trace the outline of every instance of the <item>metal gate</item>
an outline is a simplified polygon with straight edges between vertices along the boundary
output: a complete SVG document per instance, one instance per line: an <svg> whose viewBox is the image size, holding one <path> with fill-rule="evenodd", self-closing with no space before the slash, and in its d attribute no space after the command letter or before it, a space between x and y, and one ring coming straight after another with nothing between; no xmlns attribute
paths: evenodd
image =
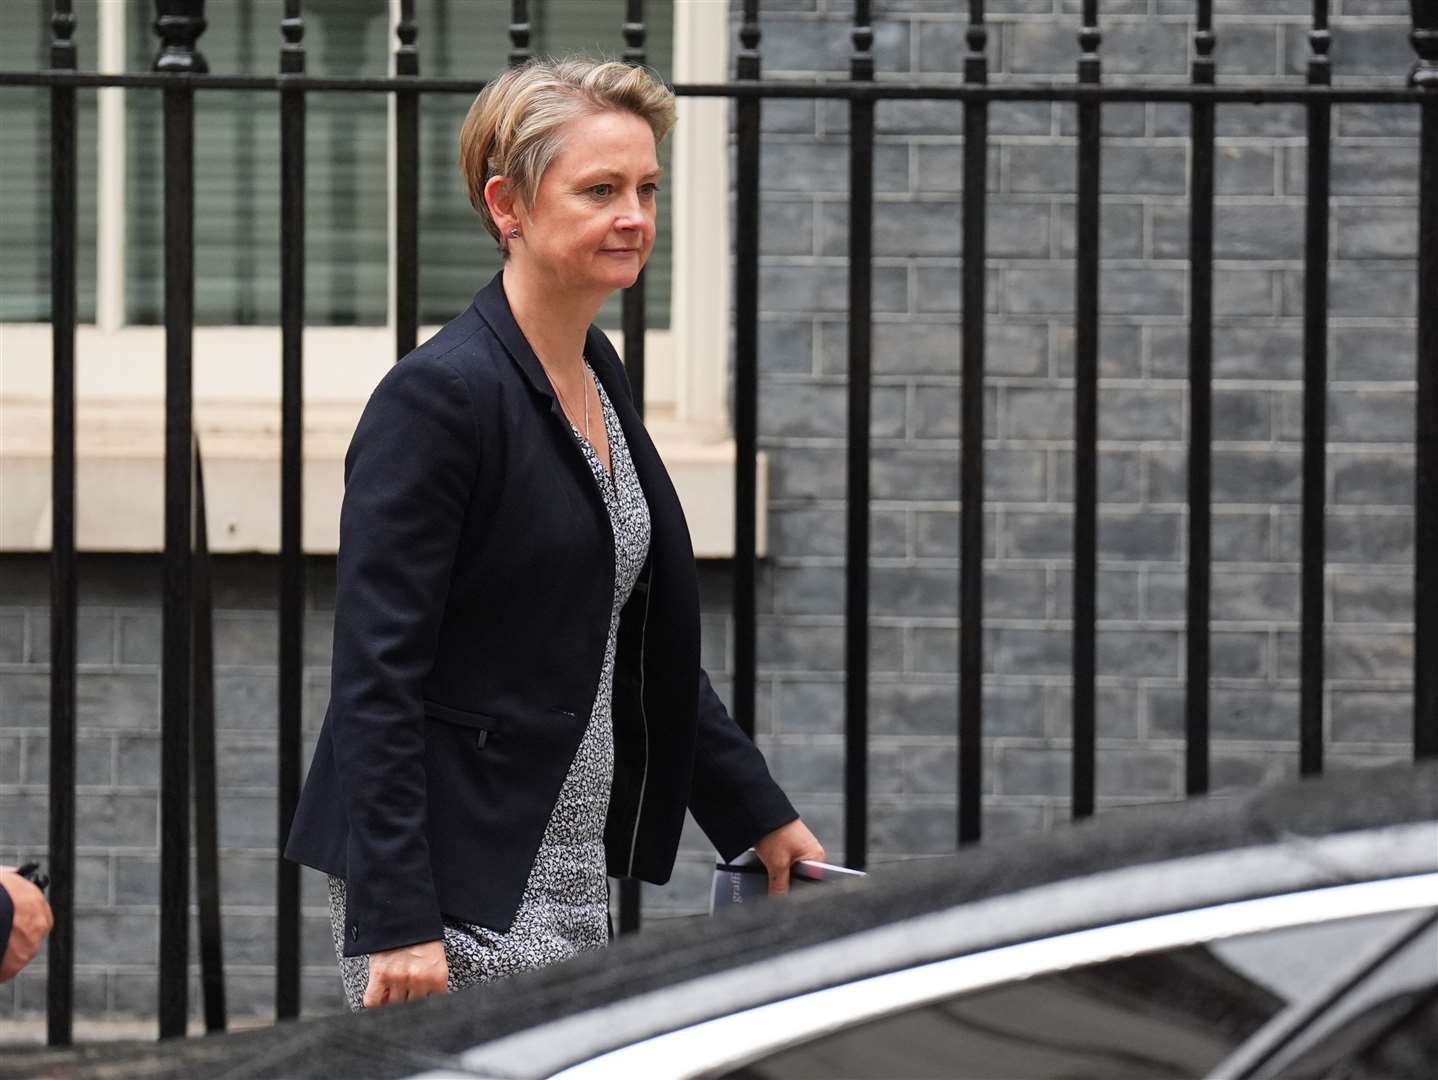
<svg viewBox="0 0 1438 1080"><path fill-rule="evenodd" d="M1308 117L1304 297L1300 729L1301 772L1323 769L1325 497L1330 117L1337 103L1386 104L1420 110L1413 754L1438 757L1438 2L1411 0L1415 60L1406 86L1333 87L1327 0L1314 0L1306 86L1216 85L1212 0L1195 0L1194 56L1188 85L1105 85L1098 0L1083 0L1075 61L1078 81L1064 84L990 83L983 0L970 0L962 85L875 80L871 4L855 0L848 80L822 83L764 80L758 0L743 0L734 78L719 84L676 84L679 96L733 98L736 111L734 717L752 735L754 728L760 117L765 99L831 99L849 103L848 378L845 849L853 866L865 862L874 109L879 101L946 100L963 110L962 438L956 467L963 507L983 505L986 197L989 109L996 102L1067 102L1077 107L1077 193L1072 678L1072 815L1094 812L1096 579L1101 121L1105 107L1122 101L1187 105L1191 115L1186 789L1191 796L1208 790L1215 107L1221 104L1301 104ZM305 574L301 544L302 329L304 322L305 104L312 93L390 93L396 99L398 359L415 347L418 327L419 96L476 93L484 83L420 74L414 0L401 0L393 78L320 78L307 75L301 0L286 0L275 76L210 76L198 43L205 28L204 0L156 0L159 47L151 73L82 75L77 70L71 0L54 0L50 69L0 73L0 85L50 87L53 361L53 538L51 548L50 854L56 924L49 946L49 1042L72 1040L77 592L75 543L76 89L88 87L159 87L163 91L166 420L162 671L161 937L159 1019L161 1036L184 1035L191 791L195 810L205 1020L210 1031L225 1027L218 888L214 710L201 458L192 427L194 95L228 90L273 90L281 120L282 480L276 1013L280 1019L300 1013L299 867L280 859L301 778L301 667ZM961 844L981 839L983 513L963 512L959 543L958 836ZM645 291L642 275L622 303L625 356L638 401L643 402ZM625 60L643 64L647 42L643 0L626 0ZM508 30L511 64L531 56L527 0L513 0ZM622 930L639 927L638 885L621 888Z"/></svg>

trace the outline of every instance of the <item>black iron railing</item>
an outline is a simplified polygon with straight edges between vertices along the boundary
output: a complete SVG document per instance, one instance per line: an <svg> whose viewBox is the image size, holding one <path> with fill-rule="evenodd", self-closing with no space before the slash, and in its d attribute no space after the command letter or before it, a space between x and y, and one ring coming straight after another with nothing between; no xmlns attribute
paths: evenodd
<svg viewBox="0 0 1438 1080"><path fill-rule="evenodd" d="M76 99L74 87L57 84L51 91L52 260L51 273L53 353L52 416L52 488L49 818L49 850L55 919L48 949L47 1010L48 1041L54 1045L71 1041L73 1000L76 773L75 765L78 619L75 523L75 373L77 172ZM75 22L68 2L53 5L50 67L55 72L73 71L76 67Z"/></svg>
<svg viewBox="0 0 1438 1080"><path fill-rule="evenodd" d="M1415 106L1421 112L1418 235L1414 755L1438 756L1438 2L1411 0L1416 55L1406 86L1332 87L1329 77L1327 0L1314 0L1306 86L1217 86L1211 0L1198 0L1190 85L1105 85L1098 0L1084 0L1078 42L1077 83L1053 85L988 81L983 0L970 0L963 84L875 81L870 3L854 4L849 80L832 82L765 82L762 78L759 0L743 0L733 82L674 87L683 96L732 98L736 102L734 716L751 735L754 729L760 115L765 98L834 99L848 102L850 123L845 848L850 863L864 865L867 837L868 520L874 114L878 101L947 100L963 107L964 133L958 835L961 844L980 840L987 110L995 101L1075 102L1077 110L1072 814L1093 813L1095 783L1096 564L1101 130L1104 107L1120 102L1174 102L1191 109L1186 791L1202 794L1208 787L1215 108L1220 103L1299 103L1307 110L1300 766L1306 774L1323 769L1322 714L1326 332L1330 112L1338 102ZM72 1038L76 665L74 338L76 321L76 91L80 87L150 87L163 89L165 142L166 470L162 700L161 1036L186 1030L189 809L194 788L198 822L201 955L208 1028L223 1028L212 696L199 449L193 444L191 335L193 327L194 94L223 90L275 90L281 115L282 485L278 848L283 848L301 777L300 698L305 579L301 545L302 328L304 324L304 201L306 96L313 93L381 92L395 95L398 211L396 357L415 347L418 327L418 99L426 93L477 93L482 81L422 78L413 0L402 0L392 78L317 78L306 75L301 0L286 0L278 72L273 76L208 76L198 42L205 28L203 0L155 0L161 47L151 73L81 74L77 70L70 0L54 0L50 69L38 72L0 72L0 86L49 86L50 91L54 366L50 853L56 919L49 952L49 1041L66 1044ZM278 879L276 1012L282 1019L300 1012L299 870L280 859ZM643 278L624 296L623 331L632 380L643 392L645 300ZM644 0L628 0L620 28L629 62L645 60ZM526 0L512 0L509 28L511 64L530 57L530 27ZM621 928L639 927L638 888L621 889Z"/></svg>
<svg viewBox="0 0 1438 1080"><path fill-rule="evenodd" d="M1199 99L1191 104L1192 167L1189 245L1190 255L1189 295L1191 316L1189 345L1190 451L1188 467L1189 543L1186 634L1188 687L1185 706L1185 789L1190 796L1206 793L1209 786L1208 719L1209 715L1211 543L1212 341L1216 110L1212 101ZM1191 81L1195 87L1213 87L1216 75L1211 0L1199 3Z"/></svg>

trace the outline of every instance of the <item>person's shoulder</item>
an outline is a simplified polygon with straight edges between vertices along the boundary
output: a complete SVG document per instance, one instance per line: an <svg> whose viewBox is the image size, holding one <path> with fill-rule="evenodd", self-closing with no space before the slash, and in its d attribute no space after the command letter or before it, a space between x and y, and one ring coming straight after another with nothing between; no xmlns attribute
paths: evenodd
<svg viewBox="0 0 1438 1080"><path fill-rule="evenodd" d="M486 384L494 382L505 369L496 361L504 348L487 324L471 306L443 325L438 331L400 358L381 378L375 388L374 395L382 395L405 389L427 389L436 392L460 382L470 396L482 392Z"/></svg>
<svg viewBox="0 0 1438 1080"><path fill-rule="evenodd" d="M465 358L484 354L491 350L491 336L486 325L471 306L444 324L431 336L400 358L395 367L410 365L436 370L456 370L456 364Z"/></svg>
<svg viewBox="0 0 1438 1080"><path fill-rule="evenodd" d="M444 353L428 349L423 345L404 356L383 373L370 395L369 408L373 409L396 399L433 398L437 404L453 399L464 380L450 358Z"/></svg>
<svg viewBox="0 0 1438 1080"><path fill-rule="evenodd" d="M490 324L471 306L445 324L433 335L404 356L394 367L402 368L409 364L422 369L432 377L446 372L464 381L472 394L484 396L496 385L514 381L518 375L515 365L509 362L507 348ZM426 374L417 374L417 378L425 378Z"/></svg>
<svg viewBox="0 0 1438 1080"><path fill-rule="evenodd" d="M438 423L458 429L471 426L470 414L476 391L473 379L466 376L466 365L456 362L456 349L462 345L464 338L442 330L391 365L376 382L362 411L354 435L354 443L403 437L407 425L422 417L429 423ZM449 340L440 341L442 335Z"/></svg>

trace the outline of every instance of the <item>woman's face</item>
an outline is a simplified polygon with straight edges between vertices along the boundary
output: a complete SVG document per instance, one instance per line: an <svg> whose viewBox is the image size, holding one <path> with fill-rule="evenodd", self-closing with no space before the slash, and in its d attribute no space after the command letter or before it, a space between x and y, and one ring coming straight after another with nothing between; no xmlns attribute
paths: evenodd
<svg viewBox="0 0 1438 1080"><path fill-rule="evenodd" d="M649 257L655 238L659 169L652 130L642 118L625 112L605 112L568 121L561 150L544 174L532 207L517 207L524 238L511 245L511 259L527 262L556 289L571 293L607 293L632 285Z"/></svg>

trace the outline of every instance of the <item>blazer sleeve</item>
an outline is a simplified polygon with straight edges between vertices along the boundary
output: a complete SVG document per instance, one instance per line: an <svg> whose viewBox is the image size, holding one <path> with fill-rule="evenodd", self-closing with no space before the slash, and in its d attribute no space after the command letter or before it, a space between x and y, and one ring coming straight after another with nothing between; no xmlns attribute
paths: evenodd
<svg viewBox="0 0 1438 1080"><path fill-rule="evenodd" d="M698 729L689 807L695 819L722 857L730 860L775 829L800 817L771 775L760 751L732 718L712 686L708 673L699 669Z"/></svg>
<svg viewBox="0 0 1438 1080"><path fill-rule="evenodd" d="M442 359L417 357L399 362L381 381L364 410L347 453L337 561L330 720L334 759L347 817L347 949L368 953L443 938L443 926L432 878L426 830L427 804L422 686L432 664L461 530L478 463L475 421L466 384Z"/></svg>

